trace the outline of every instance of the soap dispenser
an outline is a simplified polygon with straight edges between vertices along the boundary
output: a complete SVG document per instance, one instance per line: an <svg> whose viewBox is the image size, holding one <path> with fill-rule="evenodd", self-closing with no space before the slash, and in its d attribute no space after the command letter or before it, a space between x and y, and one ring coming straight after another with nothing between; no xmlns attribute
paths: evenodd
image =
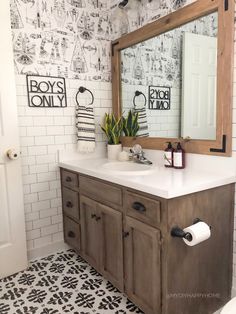
<svg viewBox="0 0 236 314"><path fill-rule="evenodd" d="M172 146L171 142L167 142L168 144L168 145L164 152L164 166L168 168L174 167L173 166L173 152L174 150Z"/></svg>
<svg viewBox="0 0 236 314"><path fill-rule="evenodd" d="M184 169L185 167L185 152L183 148L181 146L180 142L178 142L177 145L176 149L174 150L173 157L173 162L174 168L179 169Z"/></svg>

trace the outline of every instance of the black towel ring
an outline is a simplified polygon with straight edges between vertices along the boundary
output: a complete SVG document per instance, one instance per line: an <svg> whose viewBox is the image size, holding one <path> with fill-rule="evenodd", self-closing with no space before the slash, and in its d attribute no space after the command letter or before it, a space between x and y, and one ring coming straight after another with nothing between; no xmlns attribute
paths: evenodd
<svg viewBox="0 0 236 314"><path fill-rule="evenodd" d="M76 101L77 105L79 105L78 98L77 98L80 92L81 93L85 93L83 92L87 91L91 94L92 100L90 104L89 102L89 106L93 104L94 102L94 96L92 92L88 89L85 87L81 86L80 88L79 86L79 89L76 95Z"/></svg>
<svg viewBox="0 0 236 314"><path fill-rule="evenodd" d="M141 94L144 98L144 107L146 107L147 99L144 93L140 91L135 91L135 94L133 98L133 104L135 109L136 107L136 97L140 96Z"/></svg>

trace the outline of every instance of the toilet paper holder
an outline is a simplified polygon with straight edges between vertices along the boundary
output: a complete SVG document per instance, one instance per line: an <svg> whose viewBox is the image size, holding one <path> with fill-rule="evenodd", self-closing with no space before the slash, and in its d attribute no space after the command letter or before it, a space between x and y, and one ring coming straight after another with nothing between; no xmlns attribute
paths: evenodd
<svg viewBox="0 0 236 314"><path fill-rule="evenodd" d="M180 227L176 226L171 229L171 236L174 237L184 238L189 241L192 241L192 235L188 232L186 232L182 229ZM198 218L196 218L195 220L194 218L193 224L195 224L199 222L202 222L202 220Z"/></svg>

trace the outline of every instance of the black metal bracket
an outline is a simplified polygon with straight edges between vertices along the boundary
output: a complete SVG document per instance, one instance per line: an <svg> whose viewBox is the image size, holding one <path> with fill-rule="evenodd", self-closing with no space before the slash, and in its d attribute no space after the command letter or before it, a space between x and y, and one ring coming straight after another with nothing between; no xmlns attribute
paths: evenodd
<svg viewBox="0 0 236 314"><path fill-rule="evenodd" d="M223 135L222 138L222 148L218 149L219 148L210 148L210 152L223 153L227 152L226 151L226 146L227 140L226 135Z"/></svg>
<svg viewBox="0 0 236 314"><path fill-rule="evenodd" d="M189 233L184 232L184 230L177 226L176 226L171 229L171 236L174 237L184 238L190 242L192 241L192 235ZM195 218L193 222L193 224L195 224L201 222L202 222L202 220L198 218Z"/></svg>
<svg viewBox="0 0 236 314"><path fill-rule="evenodd" d="M229 7L229 1L228 0L224 0L224 10L227 11L228 11Z"/></svg>
<svg viewBox="0 0 236 314"><path fill-rule="evenodd" d="M116 41L112 43L112 56L114 56L114 50L115 46L119 44L119 41Z"/></svg>
<svg viewBox="0 0 236 314"><path fill-rule="evenodd" d="M195 220L194 218L193 224L195 224L199 222L202 222L202 220L198 218L196 218Z"/></svg>
<svg viewBox="0 0 236 314"><path fill-rule="evenodd" d="M171 236L174 237L183 238L189 241L190 243L192 240L192 236L189 232L185 232L184 230L177 226L176 226L171 229ZM199 218L196 218L193 220L193 224L196 224L200 222L204 222ZM212 229L211 225L210 227L209 225L210 230Z"/></svg>
<svg viewBox="0 0 236 314"><path fill-rule="evenodd" d="M182 230L181 228L177 227L173 227L171 230L171 236L174 237L184 238L190 242L192 241L192 236L191 234L187 232L187 233Z"/></svg>

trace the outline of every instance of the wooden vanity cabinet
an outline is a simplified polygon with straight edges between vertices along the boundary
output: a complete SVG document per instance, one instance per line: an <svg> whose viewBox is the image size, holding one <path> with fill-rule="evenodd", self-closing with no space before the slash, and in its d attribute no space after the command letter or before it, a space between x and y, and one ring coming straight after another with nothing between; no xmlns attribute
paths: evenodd
<svg viewBox="0 0 236 314"><path fill-rule="evenodd" d="M221 307L230 299L232 283L233 221L234 183L227 185L179 197L168 200L81 174L61 169L63 208L64 236L66 242L76 250L92 266L121 291L125 293L131 301L147 314L211 314ZM193 224L196 218L200 218L212 227L212 234L210 239L194 247L186 246L181 238L173 238L170 233L172 228L176 226L183 228ZM68 200L74 204L68 208Z"/></svg>

